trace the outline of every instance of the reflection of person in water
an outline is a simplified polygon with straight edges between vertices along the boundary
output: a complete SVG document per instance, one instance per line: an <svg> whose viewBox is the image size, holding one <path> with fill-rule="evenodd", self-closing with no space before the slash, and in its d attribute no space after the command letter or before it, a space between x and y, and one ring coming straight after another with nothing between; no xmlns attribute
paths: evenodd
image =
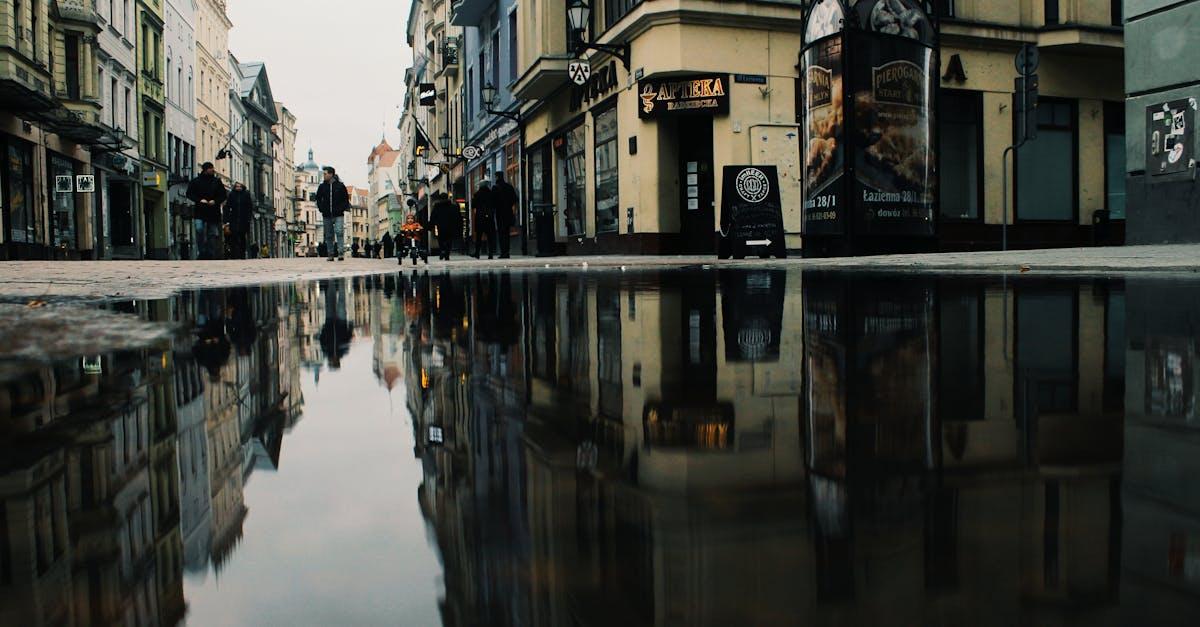
<svg viewBox="0 0 1200 627"><path fill-rule="evenodd" d="M489 273L479 277L476 293L478 294L477 310L477 321L478 339L488 343L509 346L515 344L519 332L516 320L516 308L513 301L510 274L505 273Z"/></svg>
<svg viewBox="0 0 1200 627"><path fill-rule="evenodd" d="M227 294L226 307L227 317L226 328L230 339L240 355L245 356L250 355L257 336L257 328L250 304L249 289L244 287L230 289Z"/></svg>
<svg viewBox="0 0 1200 627"><path fill-rule="evenodd" d="M457 330L461 328L465 309L462 300L462 295L452 277L446 274L437 276L433 281L433 323L435 337L440 340L452 340L458 337Z"/></svg>
<svg viewBox="0 0 1200 627"><path fill-rule="evenodd" d="M198 301L196 327L196 339L192 348L192 353L197 362L207 370L212 381L220 380L221 370L230 357L231 345L226 336L221 294L217 292L201 292L196 295Z"/></svg>
<svg viewBox="0 0 1200 627"><path fill-rule="evenodd" d="M333 281L322 281L322 290L325 295L325 320L319 336L320 345L331 369L338 369L342 358L348 354L350 344L353 334L353 327L347 320L345 301L342 285Z"/></svg>

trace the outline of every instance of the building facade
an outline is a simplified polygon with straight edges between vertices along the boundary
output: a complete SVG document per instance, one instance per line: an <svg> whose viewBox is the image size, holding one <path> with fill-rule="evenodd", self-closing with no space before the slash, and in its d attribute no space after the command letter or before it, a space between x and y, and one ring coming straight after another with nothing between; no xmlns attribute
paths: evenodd
<svg viewBox="0 0 1200 627"><path fill-rule="evenodd" d="M104 254L103 229L96 216L94 184L80 181L78 176L94 176L91 147L111 144L114 140L101 121L102 107L98 82L97 37L102 27L101 18L91 3L38 0L5 4L0 9L0 150L5 155L0 173L0 258L89 258Z"/></svg>
<svg viewBox="0 0 1200 627"><path fill-rule="evenodd" d="M228 36L232 23L226 15L226 0L198 0L196 27L196 69L198 77L196 92L198 163L213 162L218 172L228 185L230 174L230 162L216 159L216 154L230 143L230 104L228 92L230 83Z"/></svg>
<svg viewBox="0 0 1200 627"><path fill-rule="evenodd" d="M769 165L777 167L787 249L803 249L805 164L809 146L803 146L804 91L799 69L808 16L844 15L851 8L842 0L797 1L616 0L590 3L589 24L580 32L570 26L565 3L548 0L525 2L466 0L451 4L450 27L443 26L439 3L414 2L407 30L415 61L405 78L408 91L401 120L403 160L413 163L410 194L421 197L426 179L434 189L454 189L461 171L463 196L489 174L504 172L521 193L520 227L532 253L716 253L719 247L723 168L732 165ZM936 237L927 245L940 250L962 250L1122 243L1124 236L1123 140L1122 23L1120 4L1105 0L1020 0L1014 3L946 0L930 3L936 29L933 125L927 134L941 183L932 194ZM1014 141L1013 58L1024 43L1040 50L1038 137L1020 147L1009 161L1006 182L1002 156ZM587 65L587 76L577 85L567 71L578 55ZM868 15L877 4L859 2L851 10ZM610 48L574 50L577 39ZM901 0L907 9L923 3Z"/></svg>
<svg viewBox="0 0 1200 627"><path fill-rule="evenodd" d="M246 166L243 180L254 201L255 215L252 222L250 239L255 245L255 249L265 255L275 256L278 252L275 248L275 165L273 128L279 121L265 65L260 62L239 64L237 75L240 79L236 92L245 113L244 128L241 134L243 145L242 149Z"/></svg>
<svg viewBox="0 0 1200 627"><path fill-rule="evenodd" d="M195 0L165 0L165 83L169 209L173 245L171 258L188 259L195 255L195 238L191 203L186 197L187 184L198 172L196 167L196 128L194 78L196 51L195 23L196 5Z"/></svg>
<svg viewBox="0 0 1200 627"><path fill-rule="evenodd" d="M399 170L402 164L401 151L393 149L385 139L381 139L381 143L373 149L368 159L368 202L371 214L371 237L376 240L381 240L385 234L396 235L392 230L403 223L405 200L400 184L407 175Z"/></svg>
<svg viewBox="0 0 1200 627"><path fill-rule="evenodd" d="M142 186L142 215L146 237L146 257L158 259L170 259L172 246L171 221L167 205L168 179L166 128L165 50L164 41L165 10L163 0L138 0L137 13L139 32L137 53L139 73L139 133Z"/></svg>
<svg viewBox="0 0 1200 627"><path fill-rule="evenodd" d="M299 199L298 206L298 216L304 230L299 235L295 254L299 257L317 256L318 247L323 240L323 219L316 205L316 193L322 180L321 167L315 162L313 150L309 148L306 161L297 168L295 175L295 188Z"/></svg>
<svg viewBox="0 0 1200 627"><path fill-rule="evenodd" d="M278 100L275 104L277 123L272 129L274 151L274 167L275 247L278 256L293 256L299 228L297 200L294 176L296 167L295 160L295 148L297 132L297 117Z"/></svg>
<svg viewBox="0 0 1200 627"><path fill-rule="evenodd" d="M1160 1L1125 0L1125 29L1129 51L1125 61L1126 117L1126 168L1129 174L1129 241L1136 244L1200 242L1200 185L1197 181L1197 162L1200 157L1200 133L1195 130L1200 118L1196 105L1200 98L1200 69L1193 60L1200 35L1200 3L1195 0Z"/></svg>
<svg viewBox="0 0 1200 627"><path fill-rule="evenodd" d="M93 165L96 171L96 192L100 197L96 205L99 211L98 221L97 258L139 258L143 255L145 239L141 202L139 125L137 107L138 71L136 50L137 26L133 0L97 3L97 10L104 25L98 36L98 81L102 105L101 122L114 140L101 151L93 151Z"/></svg>

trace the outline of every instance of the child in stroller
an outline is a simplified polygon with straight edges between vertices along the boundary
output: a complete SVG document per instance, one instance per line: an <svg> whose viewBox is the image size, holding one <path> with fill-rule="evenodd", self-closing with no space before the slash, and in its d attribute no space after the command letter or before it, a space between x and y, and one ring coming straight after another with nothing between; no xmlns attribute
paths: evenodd
<svg viewBox="0 0 1200 627"><path fill-rule="evenodd" d="M397 255L399 264L403 265L405 257L411 258L413 265L417 265L418 257L428 264L428 251L424 243L424 234L425 230L417 220L415 215L410 213L401 227L399 237L401 246Z"/></svg>

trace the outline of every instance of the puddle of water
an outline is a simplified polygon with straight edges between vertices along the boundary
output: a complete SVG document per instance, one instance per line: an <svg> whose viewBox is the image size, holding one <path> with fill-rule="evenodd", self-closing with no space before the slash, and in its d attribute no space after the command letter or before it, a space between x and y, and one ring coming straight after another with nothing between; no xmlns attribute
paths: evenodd
<svg viewBox="0 0 1200 627"><path fill-rule="evenodd" d="M1187 624L1200 608L1200 420L1200 282L937 278L746 269L649 271L420 274L204 292L113 307L147 321L179 323L190 330L143 348L39 363L0 362L0 624L421 624L484 625L633 624L1041 624L1051 622Z"/></svg>

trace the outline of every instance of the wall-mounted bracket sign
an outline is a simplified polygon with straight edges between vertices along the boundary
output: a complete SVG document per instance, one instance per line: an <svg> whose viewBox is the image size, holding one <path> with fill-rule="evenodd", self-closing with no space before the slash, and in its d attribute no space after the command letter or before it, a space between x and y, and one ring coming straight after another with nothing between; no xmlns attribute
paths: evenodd
<svg viewBox="0 0 1200 627"><path fill-rule="evenodd" d="M618 86L617 77L617 65L615 61L592 71L585 61L579 61L587 68L586 75L581 71L577 73L571 73L572 79L576 84L572 89L570 104L570 111L575 112L580 110L585 103L590 103L603 97ZM583 77L583 83L579 82L579 77Z"/></svg>
<svg viewBox="0 0 1200 627"><path fill-rule="evenodd" d="M436 87L434 83L420 83L418 88L419 92L419 106L436 106Z"/></svg>
<svg viewBox="0 0 1200 627"><path fill-rule="evenodd" d="M483 151L479 146L473 145L467 145L462 150L462 158L469 160L474 160L480 157Z"/></svg>
<svg viewBox="0 0 1200 627"><path fill-rule="evenodd" d="M1148 106L1146 113L1146 172L1153 176L1165 175L1186 172L1195 157L1195 117L1194 100L1182 99Z"/></svg>
<svg viewBox="0 0 1200 627"><path fill-rule="evenodd" d="M741 166L724 166L723 173L721 212L721 232L726 241L721 249L737 260L747 255L774 256L781 259L787 257L779 180L776 166Z"/></svg>
<svg viewBox="0 0 1200 627"><path fill-rule="evenodd" d="M644 119L686 114L727 114L729 110L729 75L707 74L644 79L638 82L639 106L639 117Z"/></svg>

